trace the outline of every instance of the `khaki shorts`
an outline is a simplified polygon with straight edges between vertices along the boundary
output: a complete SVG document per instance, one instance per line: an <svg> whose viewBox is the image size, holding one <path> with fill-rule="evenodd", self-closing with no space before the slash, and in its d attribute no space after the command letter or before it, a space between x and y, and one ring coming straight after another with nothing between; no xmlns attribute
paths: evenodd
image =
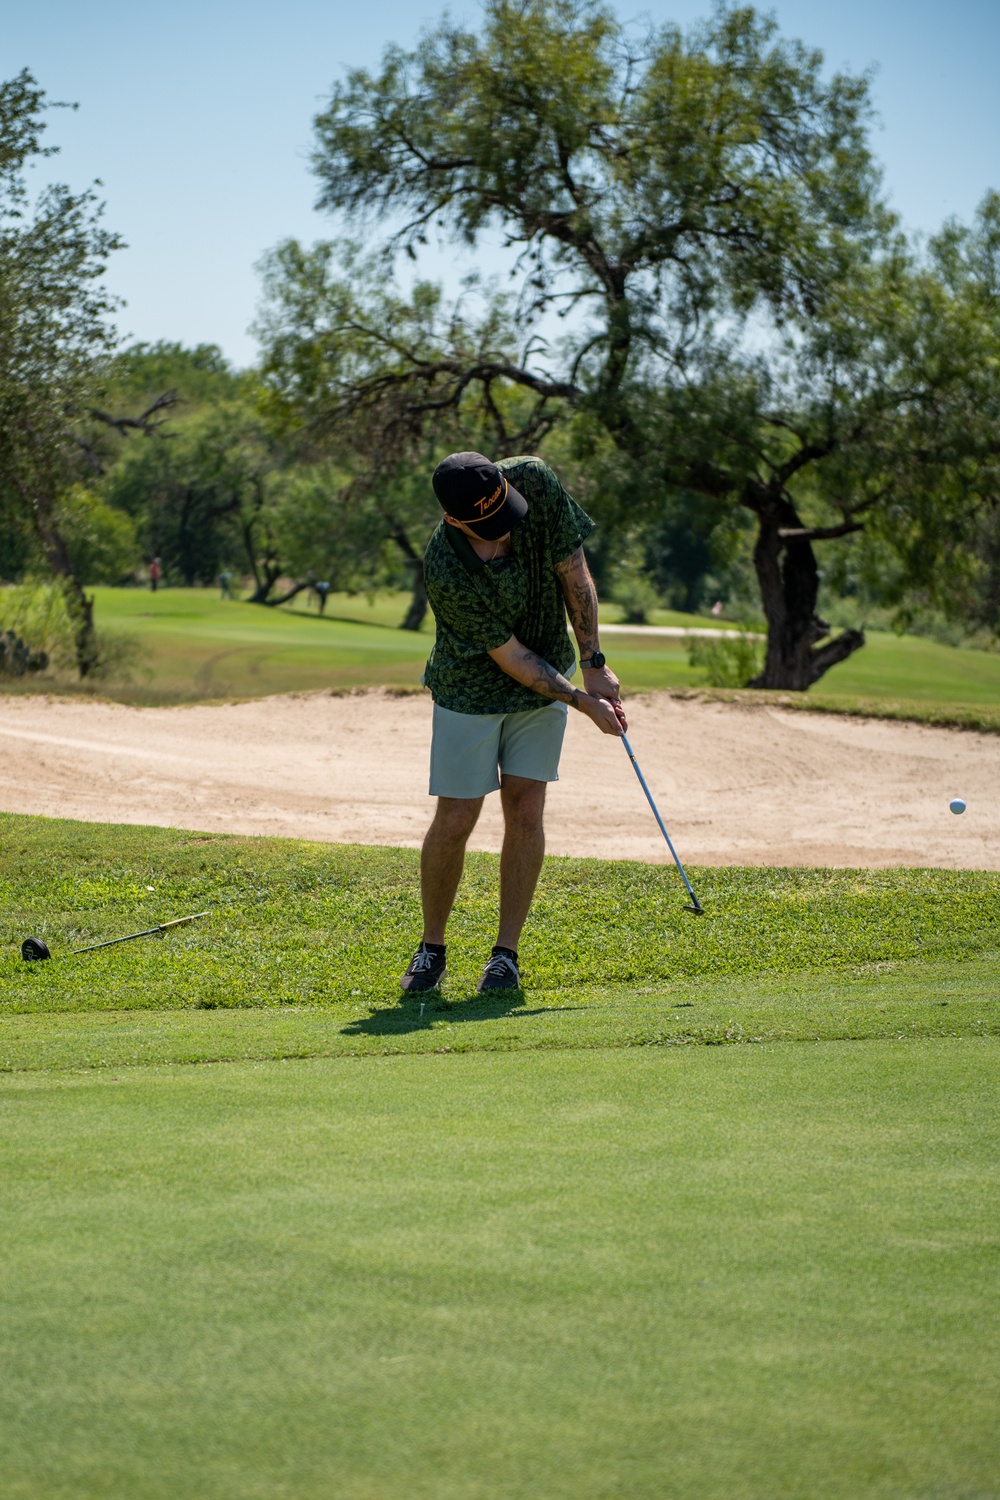
<svg viewBox="0 0 1000 1500"><path fill-rule="evenodd" d="M545 782L558 781L558 765L565 731L568 705L556 701L540 709L513 713L480 715L458 713L434 704L429 795L468 799L481 797L499 789L501 775L507 774Z"/></svg>

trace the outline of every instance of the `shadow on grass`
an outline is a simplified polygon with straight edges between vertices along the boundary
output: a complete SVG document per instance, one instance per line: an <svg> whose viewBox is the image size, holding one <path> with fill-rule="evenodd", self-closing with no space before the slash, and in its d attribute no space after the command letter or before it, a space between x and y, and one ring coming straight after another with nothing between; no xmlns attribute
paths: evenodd
<svg viewBox="0 0 1000 1500"><path fill-rule="evenodd" d="M422 995L407 996L397 1005L372 1011L368 1016L353 1021L340 1032L347 1036L360 1035L387 1036L430 1029L436 1021L446 1019L449 1025L502 1019L509 1016L516 1018L535 1016L553 1011L574 1011L588 1008L570 1005L525 1009L523 990L509 990L486 996L477 994L464 1001L449 1001L433 990Z"/></svg>

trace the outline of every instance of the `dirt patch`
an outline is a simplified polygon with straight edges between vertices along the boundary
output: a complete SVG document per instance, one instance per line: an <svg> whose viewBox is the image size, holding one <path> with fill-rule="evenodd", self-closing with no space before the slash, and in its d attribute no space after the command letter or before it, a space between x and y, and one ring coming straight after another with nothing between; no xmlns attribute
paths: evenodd
<svg viewBox="0 0 1000 1500"><path fill-rule="evenodd" d="M376 690L344 697L310 693L235 704L159 709L26 697L0 700L0 807L8 812L334 841L416 846L433 808L426 789L431 700L425 695L402 697ZM1000 744L997 737L895 722L789 712L778 708L686 701L657 693L630 701L630 738L682 858L692 863L1000 869ZM550 788L547 827L549 853L660 862L669 858L623 749L578 715L571 715L559 783ZM503 833L497 797L490 797L471 844L477 849L497 850ZM953 816L947 805L954 794L967 798L967 814Z"/></svg>

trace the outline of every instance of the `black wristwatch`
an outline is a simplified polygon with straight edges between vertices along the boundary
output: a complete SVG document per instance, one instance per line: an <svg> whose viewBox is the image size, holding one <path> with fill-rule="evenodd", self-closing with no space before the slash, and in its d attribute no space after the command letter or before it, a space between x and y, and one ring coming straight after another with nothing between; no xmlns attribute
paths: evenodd
<svg viewBox="0 0 1000 1500"><path fill-rule="evenodd" d="M580 664L581 668L587 668L602 669L606 664L606 658L604 654L598 650L593 653L589 658L580 660Z"/></svg>

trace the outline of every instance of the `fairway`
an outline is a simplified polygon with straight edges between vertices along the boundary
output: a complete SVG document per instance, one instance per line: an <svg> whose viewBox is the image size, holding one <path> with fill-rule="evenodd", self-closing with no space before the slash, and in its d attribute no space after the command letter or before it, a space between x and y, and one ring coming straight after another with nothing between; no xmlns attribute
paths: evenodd
<svg viewBox="0 0 1000 1500"><path fill-rule="evenodd" d="M0 1444L4 1500L247 1500L439 1500L563 1500L909 1500L991 1495L998 1460L996 1314L1000 876L986 871L695 870L707 917L685 917L671 870L623 862L549 860L523 942L525 992L478 997L474 981L490 940L498 860L472 854L459 900L444 994L400 999L396 983L418 929L417 851L312 844L3 816L0 820L0 1231L3 1235ZM169 935L73 958L70 948L207 907L207 920ZM16 945L29 931L49 941L51 962L25 965Z"/></svg>
<svg viewBox="0 0 1000 1500"><path fill-rule="evenodd" d="M354 618L338 619L333 600L326 617L290 609L272 609L219 599L215 590L173 589L150 592L133 589L94 589L98 627L133 638L141 652L130 683L110 686L110 695L122 701L157 703L258 696L311 689L382 685L417 688L432 636L394 629L403 611L383 605L369 612L363 600L355 601Z"/></svg>
<svg viewBox="0 0 1000 1500"><path fill-rule="evenodd" d="M996 1043L984 1040L400 1058L39 1077L0 1084L5 1263L0 1442L5 1496L195 1500L458 1497L676 1497L680 1500L879 1500L994 1495L998 1456L995 1269L997 1176Z"/></svg>
<svg viewBox="0 0 1000 1500"><path fill-rule="evenodd" d="M398 629L408 601L405 594L381 594L375 597L332 595L323 619L300 595L292 606L271 609L220 599L212 589L166 589L153 593L137 589L95 588L98 628L133 639L141 653L129 680L101 684L101 693L122 702L159 704L260 696L316 689L348 690L366 685L416 689L433 640L433 620L429 613L419 634ZM870 632L865 647L826 675L812 692L835 706L850 707L855 699L904 701L917 707L950 706L993 711L1000 700L1000 654L947 646L928 639ZM636 630L605 642L626 694L671 687L694 688L704 681L704 672L689 665L686 641ZM656 612L655 622L681 628L728 627L701 616ZM613 604L602 611L602 618L617 622L621 613Z"/></svg>

